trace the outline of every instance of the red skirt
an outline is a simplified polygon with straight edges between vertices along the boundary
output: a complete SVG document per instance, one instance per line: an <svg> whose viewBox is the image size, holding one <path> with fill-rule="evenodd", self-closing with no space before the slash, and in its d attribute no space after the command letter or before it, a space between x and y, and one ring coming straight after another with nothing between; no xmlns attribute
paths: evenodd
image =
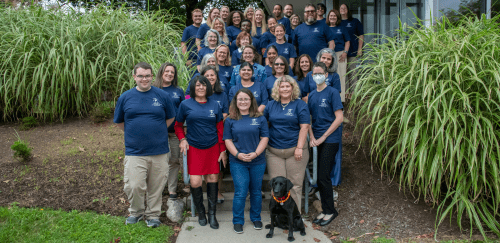
<svg viewBox="0 0 500 243"><path fill-rule="evenodd" d="M213 146L207 149L200 149L190 146L187 152L187 156L188 172L191 175L202 175L215 174L219 174L220 171L218 159L220 155L219 149L219 145L218 143Z"/></svg>

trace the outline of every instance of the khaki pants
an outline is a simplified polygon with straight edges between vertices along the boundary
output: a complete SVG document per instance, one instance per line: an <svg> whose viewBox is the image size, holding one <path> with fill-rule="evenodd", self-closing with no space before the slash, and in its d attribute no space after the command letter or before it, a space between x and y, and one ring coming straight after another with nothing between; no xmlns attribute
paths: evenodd
<svg viewBox="0 0 500 243"><path fill-rule="evenodd" d="M137 217L140 215L144 214L147 219L158 219L161 213L162 193L165 184L168 167L168 163L169 153L151 156L125 156L124 163L124 190L128 198L130 204L129 211L132 216ZM145 193L147 198L147 207L144 206Z"/></svg>
<svg viewBox="0 0 500 243"><path fill-rule="evenodd" d="M175 133L170 133L168 134L169 138L170 156L168 162L167 184L169 192L174 193L177 191L178 179L178 175L180 167L180 155L179 140Z"/></svg>
<svg viewBox="0 0 500 243"><path fill-rule="evenodd" d="M352 72L347 75L348 79L347 84L347 86L346 88L348 89L347 93L353 93L354 91L354 87L357 81L357 74L356 72ZM348 57L347 60L347 72L348 72L355 69L358 64L357 59L357 57Z"/></svg>
<svg viewBox="0 0 500 243"><path fill-rule="evenodd" d="M294 155L295 147L287 149L276 149L269 146L267 148L266 155L267 165L270 178L273 178L278 176L282 176L290 180L294 186L291 191L291 196L294 200L298 206L299 212L302 212L301 206L302 192L302 188L305 172L306 167L309 159L309 152L306 145L303 150L302 161L296 161Z"/></svg>
<svg viewBox="0 0 500 243"><path fill-rule="evenodd" d="M340 94L342 103L343 102L345 102L346 86L346 74L347 64L347 60L346 60L343 62L338 61L337 73L338 73L340 77L341 87L341 92ZM340 60L340 56L345 52L341 51L338 51L340 52L336 52L337 60Z"/></svg>

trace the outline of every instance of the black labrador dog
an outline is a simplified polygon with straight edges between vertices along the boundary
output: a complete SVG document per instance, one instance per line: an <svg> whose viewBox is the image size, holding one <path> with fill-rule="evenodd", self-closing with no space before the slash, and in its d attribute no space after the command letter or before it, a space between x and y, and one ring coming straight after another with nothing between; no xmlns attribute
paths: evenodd
<svg viewBox="0 0 500 243"><path fill-rule="evenodd" d="M304 224L297 206L295 202L290 195L290 191L293 187L293 185L289 179L280 176L274 178L270 181L270 185L273 198L271 199L270 204L271 224L268 226L270 230L266 237L267 238L272 238L274 233L274 227L276 227L288 230L288 241L290 242L296 240L293 236L293 231L299 231L302 236L306 235Z"/></svg>

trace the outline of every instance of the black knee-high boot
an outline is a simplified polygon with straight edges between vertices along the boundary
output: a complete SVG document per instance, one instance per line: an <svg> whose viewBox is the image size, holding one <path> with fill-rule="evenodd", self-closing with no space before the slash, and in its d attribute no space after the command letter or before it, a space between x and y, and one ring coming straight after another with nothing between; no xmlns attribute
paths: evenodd
<svg viewBox="0 0 500 243"><path fill-rule="evenodd" d="M216 182L214 183L207 183L207 188L208 208L208 221L210 225L210 227L214 229L218 229L219 228L219 224L216 218L216 210L218 191L218 183Z"/></svg>
<svg viewBox="0 0 500 243"><path fill-rule="evenodd" d="M201 185L200 187L195 188L191 187L191 191L193 199L196 209L198 213L199 220L199 224L202 226L206 226L207 225L207 221L204 204L203 203L203 193Z"/></svg>

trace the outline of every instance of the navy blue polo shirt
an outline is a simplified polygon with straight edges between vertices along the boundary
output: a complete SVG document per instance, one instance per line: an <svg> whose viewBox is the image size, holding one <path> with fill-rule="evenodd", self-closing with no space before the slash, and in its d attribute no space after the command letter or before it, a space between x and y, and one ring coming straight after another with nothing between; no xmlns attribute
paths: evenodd
<svg viewBox="0 0 500 243"><path fill-rule="evenodd" d="M312 127L313 133L315 138L318 139L325 133L332 124L336 117L335 115L335 111L343 109L339 91L332 87L328 86L319 93L316 88L310 92L308 100L308 107L310 111L312 119ZM329 135L325 141L325 143L340 143L342 138L342 123L333 133Z"/></svg>
<svg viewBox="0 0 500 243"><path fill-rule="evenodd" d="M350 38L350 46L348 55L349 57L353 57L357 56L359 41L358 37L365 34L364 33L363 26L361 22L357 19L355 18L350 19L352 20L342 20L340 24L340 26L342 26L346 28Z"/></svg>
<svg viewBox="0 0 500 243"><path fill-rule="evenodd" d="M334 27L330 27L330 29L334 35L335 47L334 51L337 52L341 51L345 51L345 43L348 41L350 41L350 37L346 28L342 26L336 26Z"/></svg>
<svg viewBox="0 0 500 243"><path fill-rule="evenodd" d="M341 88L340 77L338 73L334 72L335 73L328 73L328 76L325 82L326 82L327 86L330 86L336 89L341 92ZM310 71L305 78L309 85L309 90L311 91L315 89L316 89L317 86L312 77L312 71Z"/></svg>
<svg viewBox="0 0 500 243"><path fill-rule="evenodd" d="M297 47L298 55L307 54L312 58L316 57L318 52L323 49L328 47L328 42L334 39L333 35L329 28L325 23L319 21L311 25L304 23L296 27L294 31L293 44Z"/></svg>
<svg viewBox="0 0 500 243"><path fill-rule="evenodd" d="M169 96L171 100L173 103L174 109L177 111L181 102L185 99L184 92L181 88L171 85L167 87L162 87L162 90L166 92ZM175 122L171 122L173 123L168 127L168 132L170 133L174 133L174 126Z"/></svg>
<svg viewBox="0 0 500 243"><path fill-rule="evenodd" d="M255 152L260 142L260 137L269 137L269 133L267 121L264 116L255 117L251 117L248 115L242 115L240 120L234 120L229 117L225 120L224 125L224 133L223 138L224 140L231 139L236 148L239 153L246 153L244 154ZM265 153L261 153L260 155L250 162L245 162L240 160L234 156L229 152L229 161L232 162L248 164L261 164L266 163L265 157Z"/></svg>
<svg viewBox="0 0 500 243"><path fill-rule="evenodd" d="M181 41L186 43L187 50L189 53L189 55L188 59L191 60L195 60L197 59L197 55L196 43L195 39L199 29L200 28L193 25L190 25L184 29Z"/></svg>
<svg viewBox="0 0 500 243"><path fill-rule="evenodd" d="M264 84L261 82L253 82L253 85L249 87L244 87L242 86L241 82L232 87L229 93L229 100L232 100L237 91L242 88L246 88L250 90L253 94L256 100L258 106L263 105L267 105L268 101L268 94Z"/></svg>

